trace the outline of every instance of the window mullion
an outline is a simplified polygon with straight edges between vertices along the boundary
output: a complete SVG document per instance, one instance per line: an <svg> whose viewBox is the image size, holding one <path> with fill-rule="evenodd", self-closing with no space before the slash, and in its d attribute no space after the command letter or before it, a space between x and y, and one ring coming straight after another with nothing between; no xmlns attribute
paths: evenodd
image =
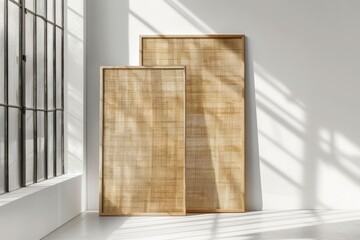
<svg viewBox="0 0 360 240"><path fill-rule="evenodd" d="M7 106L8 103L8 95L9 95L8 91L9 73L8 75L9 70L8 57L8 0L3 1L5 5L4 7L5 11L4 16L4 49L4 71L4 101ZM4 176L4 188L5 192L9 192L9 138L8 140L9 132L9 123L8 125L9 117L9 108L10 107L6 106L4 111L4 171L5 169Z"/></svg>
<svg viewBox="0 0 360 240"><path fill-rule="evenodd" d="M26 36L25 31L25 9L24 4L25 6L25 0L21 0L21 8L19 20L19 37L20 41L19 50L21 60L19 65L20 71L20 79L19 83L20 95L21 117L20 121L21 127L20 126L21 135L20 133L21 138L20 140L21 144L20 148L21 153L20 160L20 166L21 170L20 175L20 186L25 188L26 184L26 112L25 108L26 104L26 76L25 68L26 70L25 39Z"/></svg>
<svg viewBox="0 0 360 240"><path fill-rule="evenodd" d="M53 56L52 62L53 66L53 108L56 108L56 26L54 25L52 29L53 29ZM57 160L56 162L57 156L57 146L56 142L57 138L56 132L57 127L56 123L57 123L56 115L56 111L54 111L53 116L53 142L52 140L53 146L53 165L54 177L57 176ZM53 1L53 7L52 9L53 13L54 23L56 23L56 13L55 6L56 8L56 3L57 2Z"/></svg>
<svg viewBox="0 0 360 240"><path fill-rule="evenodd" d="M44 83L45 96L44 101L45 105L45 109L48 109L48 84L47 62L48 64L47 57L47 23L45 20L44 35L45 40L44 42L45 46L44 50L45 56L44 69L45 67L45 85ZM45 159L44 163L45 173L45 179L48 179L49 172L48 171L48 113L46 110L45 114L45 118L44 122L45 128L45 142L44 140L45 148ZM44 1L45 3L44 9L45 13L45 18L47 18L47 1Z"/></svg>
<svg viewBox="0 0 360 240"><path fill-rule="evenodd" d="M61 8L62 20L62 27L61 31L62 37L61 36L62 41L61 46L61 63L62 61L61 68L61 105L62 111L61 117L62 115L61 126L61 151L62 157L61 155L62 167L62 174L65 174L65 167L64 154L65 156L64 149L64 102L64 31L65 27L64 4L64 0L62 0L61 4L62 10Z"/></svg>
<svg viewBox="0 0 360 240"><path fill-rule="evenodd" d="M37 106L37 17L38 16L34 15L33 26L34 27L33 34L33 60L34 58L33 65L33 98L34 116L33 128L34 130L34 146L33 153L34 151L33 182L37 184L38 178L38 170L37 172L38 164L38 148L37 144L38 140L37 133L37 113L38 115ZM34 11L36 14L37 10L37 2L38 1L34 0Z"/></svg>

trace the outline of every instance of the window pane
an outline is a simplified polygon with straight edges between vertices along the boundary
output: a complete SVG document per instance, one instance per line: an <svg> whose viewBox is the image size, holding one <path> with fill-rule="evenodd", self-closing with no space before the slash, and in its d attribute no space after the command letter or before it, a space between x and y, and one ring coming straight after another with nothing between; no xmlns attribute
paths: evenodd
<svg viewBox="0 0 360 240"><path fill-rule="evenodd" d="M0 193L3 193L4 191L4 159L5 145L4 147L5 141L4 136L5 132L4 131L5 128L4 123L5 125L4 119L5 109L4 107L0 107Z"/></svg>
<svg viewBox="0 0 360 240"><path fill-rule="evenodd" d="M54 47L54 40L53 36L54 32L54 27L50 24L48 24L47 27L47 82L48 90L47 88L48 102L48 109L53 109L54 107L54 103L53 99L54 95L53 96L54 78L54 66L53 68L54 60L54 53L53 55Z"/></svg>
<svg viewBox="0 0 360 240"><path fill-rule="evenodd" d="M62 92L62 30L58 28L56 28L56 106L57 108L61 108L62 106L61 100Z"/></svg>
<svg viewBox="0 0 360 240"><path fill-rule="evenodd" d="M56 126L56 149L57 147L56 156L57 172L57 176L61 175L63 166L62 163L62 126L62 113L61 111L57 111L56 114Z"/></svg>
<svg viewBox="0 0 360 240"><path fill-rule="evenodd" d="M45 0L36 0L36 6L37 10L36 8L37 14L38 14L45 17Z"/></svg>
<svg viewBox="0 0 360 240"><path fill-rule="evenodd" d="M34 0L25 0L25 7L30 10L33 11L34 11Z"/></svg>
<svg viewBox="0 0 360 240"><path fill-rule="evenodd" d="M26 106L28 107L32 107L34 106L33 102L34 98L33 91L34 91L33 86L34 81L33 77L34 57L33 59L34 51L33 47L34 39L34 17L33 15L29 13L25 15L25 27L26 31L25 36L26 66L26 79L25 77L26 85Z"/></svg>
<svg viewBox="0 0 360 240"><path fill-rule="evenodd" d="M33 118L34 112L32 111L27 111L26 114L26 183L28 184L33 183L34 162L34 116Z"/></svg>
<svg viewBox="0 0 360 240"><path fill-rule="evenodd" d="M55 0L47 0L47 19L53 22L54 22L54 3L53 1Z"/></svg>
<svg viewBox="0 0 360 240"><path fill-rule="evenodd" d="M45 114L46 113L38 111L40 112L37 112L37 180L40 181L44 179L45 173Z"/></svg>
<svg viewBox="0 0 360 240"><path fill-rule="evenodd" d="M21 59L19 55L19 46L20 42L19 35L19 20L20 8L13 3L9 1L8 10L8 42L9 46L8 50L9 76L8 86L9 94L9 104L15 105L19 105L20 101L19 90L19 73L20 67L19 69Z"/></svg>
<svg viewBox="0 0 360 240"><path fill-rule="evenodd" d="M55 0L56 6L56 24L62 26L62 4L63 0Z"/></svg>
<svg viewBox="0 0 360 240"><path fill-rule="evenodd" d="M9 108L9 133L8 137L9 143L9 190L11 191L16 189L20 187L20 155L21 157L20 150L20 110L16 108Z"/></svg>
<svg viewBox="0 0 360 240"><path fill-rule="evenodd" d="M48 152L47 156L48 172L48 178L52 178L54 175L53 176L54 170L53 171L54 167L54 114L53 112L49 112L48 115Z"/></svg>
<svg viewBox="0 0 360 240"><path fill-rule="evenodd" d="M42 109L44 108L45 90L44 85L45 87L45 50L44 52L45 46L45 23L42 19L38 18L37 19L37 107Z"/></svg>
<svg viewBox="0 0 360 240"><path fill-rule="evenodd" d="M4 41L4 17L0 17L0 103L4 103L4 46L5 48ZM0 0L0 16L4 16L4 0ZM1 193L1 188L0 191ZM1 175L0 177L1 179Z"/></svg>

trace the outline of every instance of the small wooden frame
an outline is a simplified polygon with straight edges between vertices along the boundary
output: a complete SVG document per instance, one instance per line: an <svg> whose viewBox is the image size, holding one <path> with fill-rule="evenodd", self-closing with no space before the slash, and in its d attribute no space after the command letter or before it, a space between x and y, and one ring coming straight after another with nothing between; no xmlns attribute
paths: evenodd
<svg viewBox="0 0 360 240"><path fill-rule="evenodd" d="M185 67L167 67L101 67L100 74L100 157L100 172L99 215L186 215L185 197Z"/></svg>
<svg viewBox="0 0 360 240"><path fill-rule="evenodd" d="M245 106L244 92L245 82L245 35L161 35L157 36L140 36L140 65L147 66L186 65L186 202L187 212L245 212L245 118L244 114Z"/></svg>

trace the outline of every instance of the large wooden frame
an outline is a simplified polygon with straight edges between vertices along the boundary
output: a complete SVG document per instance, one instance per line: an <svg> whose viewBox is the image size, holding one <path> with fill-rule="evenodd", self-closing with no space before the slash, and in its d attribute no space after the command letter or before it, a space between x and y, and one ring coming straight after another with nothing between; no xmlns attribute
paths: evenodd
<svg viewBox="0 0 360 240"><path fill-rule="evenodd" d="M244 35L226 35L162 36L140 36L140 64L146 66L181 65L186 66L186 206L188 212L245 212L245 207L245 156L244 151L245 139L244 94L245 76Z"/></svg>
<svg viewBox="0 0 360 240"><path fill-rule="evenodd" d="M101 67L100 76L101 81L100 88L100 177L99 215L186 215L185 198L185 72L184 67L174 67Z"/></svg>

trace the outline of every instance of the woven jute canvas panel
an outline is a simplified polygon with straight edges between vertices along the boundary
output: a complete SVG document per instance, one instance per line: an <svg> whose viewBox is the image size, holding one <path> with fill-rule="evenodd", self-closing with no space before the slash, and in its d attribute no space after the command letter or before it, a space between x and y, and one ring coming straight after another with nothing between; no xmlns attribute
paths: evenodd
<svg viewBox="0 0 360 240"><path fill-rule="evenodd" d="M133 67L103 67L101 71L100 136L100 160L101 164L100 175L100 215L182 215L186 214L185 201L185 86L185 71L183 67L165 67L161 68Z"/></svg>
<svg viewBox="0 0 360 240"><path fill-rule="evenodd" d="M244 200L244 86L244 35L211 35L209 36L144 36L140 38L140 60L143 66L170 65L184 65L186 69L186 206L188 212L243 212L245 207Z"/></svg>

